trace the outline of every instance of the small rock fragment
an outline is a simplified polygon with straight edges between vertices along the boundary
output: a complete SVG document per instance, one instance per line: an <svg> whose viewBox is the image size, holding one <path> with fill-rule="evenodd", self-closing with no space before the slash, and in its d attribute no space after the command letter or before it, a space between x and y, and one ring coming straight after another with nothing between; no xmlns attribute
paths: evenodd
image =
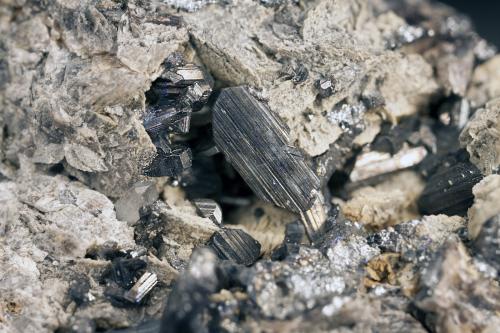
<svg viewBox="0 0 500 333"><path fill-rule="evenodd" d="M500 97L500 55L497 55L475 68L471 83L468 91L467 96L472 102L474 107L480 107L486 104L489 100Z"/></svg>
<svg viewBox="0 0 500 333"><path fill-rule="evenodd" d="M417 209L415 202L421 193L424 187L422 179L415 173L411 171L403 171L403 172L393 175L383 182L375 186L368 186L357 189L352 192L352 198L345 202L340 203L341 209L346 218L377 228L396 224L417 217Z"/></svg>
<svg viewBox="0 0 500 333"><path fill-rule="evenodd" d="M319 79L316 83L315 85L318 91L318 93L321 98L325 98L330 96L333 95L334 89L334 87L331 79Z"/></svg>
<svg viewBox="0 0 500 333"><path fill-rule="evenodd" d="M138 182L123 196L115 202L115 207L117 219L131 223L137 222L140 218L139 213L140 208L151 204L158 199L159 194L154 183L152 182Z"/></svg>
<svg viewBox="0 0 500 333"><path fill-rule="evenodd" d="M209 242L210 247L214 249L219 258L226 260L231 260L239 264L242 264L248 266L253 264L257 260L260 255L261 245L247 233L239 229L229 229L225 228L214 233Z"/></svg>
<svg viewBox="0 0 500 333"><path fill-rule="evenodd" d="M289 255L298 253L301 241L305 233L303 225L298 221L292 222L286 225L285 233L285 237L282 244L272 253L272 260L281 260L285 259Z"/></svg>
<svg viewBox="0 0 500 333"><path fill-rule="evenodd" d="M195 206L199 214L204 218L208 218L217 225L221 225L222 221L222 211L219 205L214 200L208 199L195 199L191 201Z"/></svg>
<svg viewBox="0 0 500 333"><path fill-rule="evenodd" d="M163 315L160 333L171 333L184 332L189 333L206 332L206 323L204 319L208 316L207 309L209 302L209 296L217 290L218 282L216 271L217 258L212 251L206 248L201 248L194 252L189 266L184 273L177 281L169 297Z"/></svg>
<svg viewBox="0 0 500 333"><path fill-rule="evenodd" d="M419 211L423 214L430 215L443 214L450 215L462 215L466 214L467 210L473 203L473 196L472 189L483 177L479 169L469 162L462 162L445 169L437 173L430 178L418 202Z"/></svg>
<svg viewBox="0 0 500 333"><path fill-rule="evenodd" d="M454 126L461 130L466 124L468 120L471 113L471 109L469 101L465 98L460 98L455 96L444 102L439 108L438 113L438 117L441 123L447 126Z"/></svg>
<svg viewBox="0 0 500 333"><path fill-rule="evenodd" d="M90 284L88 280L85 276L81 276L71 282L69 288L68 293L71 299L75 302L77 306L84 304L90 301L89 292L90 288Z"/></svg>

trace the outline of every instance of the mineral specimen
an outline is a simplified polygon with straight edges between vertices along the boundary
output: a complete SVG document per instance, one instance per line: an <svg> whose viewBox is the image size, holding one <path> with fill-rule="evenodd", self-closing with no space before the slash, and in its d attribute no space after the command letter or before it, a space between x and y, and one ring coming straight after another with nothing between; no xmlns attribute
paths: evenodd
<svg viewBox="0 0 500 333"><path fill-rule="evenodd" d="M388 153L382 153L375 151L368 152L360 155L357 157L355 165L350 175L351 181L355 182L369 179L369 178L405 169L419 164L427 155L427 150L423 147L418 147L414 148L409 148L403 149L396 154L392 156Z"/></svg>
<svg viewBox="0 0 500 333"><path fill-rule="evenodd" d="M152 162L148 165L144 171L144 174L151 177L174 176L178 175L184 170L188 168L192 165L192 156L190 148L174 148L171 150L164 151L161 146L157 151L157 155Z"/></svg>
<svg viewBox="0 0 500 333"><path fill-rule="evenodd" d="M1 1L0 10L0 332L138 332L316 332L321 333L394 332L497 332L499 325L499 218L500 214L499 137L500 58L494 48L474 32L472 22L451 8L429 0L299 0L30 1Z"/></svg>
<svg viewBox="0 0 500 333"><path fill-rule="evenodd" d="M207 101L212 90L208 80L200 67L193 64L185 64L183 57L174 53L165 62L165 68L160 78L155 81L147 95L149 103L144 120L144 126L157 148L157 155L145 169L144 174L151 177L172 176L177 176L192 165L192 157L190 148L175 146L169 137L170 133L184 134L189 133L191 113L200 109Z"/></svg>

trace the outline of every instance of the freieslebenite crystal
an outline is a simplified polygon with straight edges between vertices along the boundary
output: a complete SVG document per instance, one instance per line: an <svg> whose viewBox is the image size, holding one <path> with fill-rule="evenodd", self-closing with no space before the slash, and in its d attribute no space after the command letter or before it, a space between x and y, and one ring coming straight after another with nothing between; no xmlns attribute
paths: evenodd
<svg viewBox="0 0 500 333"><path fill-rule="evenodd" d="M164 72L153 84L147 95L149 104L143 124L157 149L157 155L144 170L144 174L151 177L172 176L177 176L192 165L192 154L189 148L181 145L173 144L169 134L185 134L189 132L192 112L200 109L206 102L211 92L211 85L201 68L193 64L186 64L181 56L175 54L166 59Z"/></svg>
<svg viewBox="0 0 500 333"><path fill-rule="evenodd" d="M203 217L208 218L217 225L220 225L222 222L222 211L218 203L213 200L209 199L193 199L192 202L196 208L198 213Z"/></svg>
<svg viewBox="0 0 500 333"><path fill-rule="evenodd" d="M324 220L324 212L321 195L319 190L320 184L319 179L309 167L300 151L291 145L288 130L277 116L251 94L246 87L233 87L223 89L213 108L213 131L215 143L252 189L261 199L271 202L281 207L302 215L308 235L313 239Z"/></svg>
<svg viewBox="0 0 500 333"><path fill-rule="evenodd" d="M472 189L476 184L480 182L483 177L478 168L469 162L462 162L438 172L429 179L427 185L418 202L418 206L421 213L429 215L437 214L456 215L464 215L469 207L473 204L474 197Z"/></svg>
<svg viewBox="0 0 500 333"><path fill-rule="evenodd" d="M252 264L259 258L260 254L261 245L247 233L239 229L222 228L221 230L214 233L209 241L209 245L216 253L219 258L233 261L239 264L247 265L247 266Z"/></svg>

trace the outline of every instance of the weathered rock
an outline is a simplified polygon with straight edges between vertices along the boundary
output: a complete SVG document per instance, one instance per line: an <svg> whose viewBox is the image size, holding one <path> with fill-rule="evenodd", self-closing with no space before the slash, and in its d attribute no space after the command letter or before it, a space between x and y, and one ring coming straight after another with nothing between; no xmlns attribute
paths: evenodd
<svg viewBox="0 0 500 333"><path fill-rule="evenodd" d="M437 92L438 86L432 77L431 67L418 55L402 56L398 53L385 51L385 43L381 37L384 22L378 21L368 2L353 3L349 1L338 1L332 4L328 1L317 1L305 3L303 12L299 6L289 4L276 14L273 9L260 6L256 1L240 1L236 6L213 6L185 17L199 55L216 78L234 85L248 84L264 89L263 94L269 98L269 106L284 122L290 129L291 144L302 150L309 156L317 156L326 152L342 133L341 123L325 121L324 111L330 111L343 100L350 105L358 104L357 96L375 97L382 102L380 107L393 119L412 114L424 107L430 96ZM300 84L281 79L281 61L288 58L308 69L308 78ZM319 80L331 83L332 95L324 97L320 103L316 102L317 90L314 83ZM203 26L212 26L210 30L202 29ZM397 23L390 28L397 30ZM363 114L359 119L363 123Z"/></svg>
<svg viewBox="0 0 500 333"><path fill-rule="evenodd" d="M466 332L480 331L489 332L494 331L500 323L497 313L500 308L500 288L490 280L482 276L471 263L465 248L457 239L448 240L441 250L437 252L434 259L422 273L420 280L420 290L416 298L415 305L422 313L425 325L430 329L439 332L451 332L455 331Z"/></svg>
<svg viewBox="0 0 500 333"><path fill-rule="evenodd" d="M188 39L187 29L168 23L171 16L161 11L151 15L147 14L149 7L133 1L124 7L118 3L107 2L103 3L57 1L43 4L29 4L17 15L12 14L17 6L13 3L7 6L3 21L12 20L9 25L2 24L2 33L7 49L4 60L10 70L23 74L9 76L7 81L2 81L4 94L4 111L11 138L5 143L9 152L5 157L17 164L17 153L23 153L34 157L37 163L55 164L64 159L68 171L82 181L110 196L119 197L135 182L136 178L154 154L154 148L142 124L141 118L144 113L144 92L158 75L162 63L173 51L182 51Z"/></svg>
<svg viewBox="0 0 500 333"><path fill-rule="evenodd" d="M164 258L174 267L178 269L184 267L187 263L192 252L195 247L203 245L208 242L213 233L220 228L209 219L197 216L195 209L191 206L185 207L181 206L182 205L169 207L163 201L158 201L142 210L141 214L141 218L135 228L135 239L138 244L145 247L159 258Z"/></svg>
<svg viewBox="0 0 500 333"><path fill-rule="evenodd" d="M201 249L193 254L192 262L186 271L176 284L170 296L166 305L162 320L161 331L166 333L173 332L205 332L207 326L206 317L209 301L209 295L217 290L218 282L216 275L216 266L217 258L209 249Z"/></svg>
<svg viewBox="0 0 500 333"><path fill-rule="evenodd" d="M460 135L460 143L462 147L466 148L470 156L471 161L486 175L500 171L500 98L487 103L484 109L477 110Z"/></svg>
<svg viewBox="0 0 500 333"><path fill-rule="evenodd" d="M340 203L341 209L346 218L377 228L396 224L417 217L417 211L415 201L423 190L424 186L422 180L416 173L409 171L404 171L391 177L383 182L375 186L368 186L356 190L351 194L352 198L345 202Z"/></svg>
<svg viewBox="0 0 500 333"><path fill-rule="evenodd" d="M499 82L500 74L500 56L498 55L478 66L474 71L472 79L467 95L475 107L480 107L485 105L490 100L500 97L500 86Z"/></svg>
<svg viewBox="0 0 500 333"><path fill-rule="evenodd" d="M0 261L3 269L0 275L0 307L4 308L8 305L11 309L3 317L0 328L9 332L27 330L41 332L53 331L69 319L65 307L67 290L72 278L72 267L67 261L81 260L85 255L89 247L113 240L123 247L128 248L135 246L132 229L125 223L116 219L112 202L102 194L87 188L79 182L69 180L62 176L48 176L34 173L31 169L31 177L17 180L17 182L0 182L2 209L0 221ZM52 275L52 271L59 272Z"/></svg>
<svg viewBox="0 0 500 333"><path fill-rule="evenodd" d="M96 331L127 332L284 332L494 332L499 325L498 254L499 239L498 122L498 57L490 46L473 31L471 21L449 7L427 0L258 0L72 1L8 1L0 5L0 306L0 332L92 332ZM244 136L217 123L227 91L238 91L248 86L231 113L246 128ZM228 164L236 162L221 155L213 140L223 131L230 135L242 166L253 165L252 177L242 177ZM469 218L443 215L419 216L415 206L424 183L415 171L398 171L409 166L418 171L427 183L421 206L423 213L465 213L470 204ZM221 226L217 207L187 199L208 198L218 201L228 226ZM144 189L132 188L137 181L147 181L149 176L161 177ZM195 247L214 246L222 260L206 249L193 254ZM259 202L246 183L260 185L253 192L272 203ZM344 198L339 207L331 204L331 192ZM244 104L253 104L252 117L246 117ZM471 258L457 239L458 235L470 249ZM160 196L149 191L164 186ZM473 175L462 174L464 164ZM254 239L262 243L262 257Z"/></svg>
<svg viewBox="0 0 500 333"><path fill-rule="evenodd" d="M473 239L477 237L484 223L491 218L500 213L500 207L495 203L498 203L500 199L500 175L490 175L477 184L473 189L474 199L474 203L468 212L469 223L468 226L469 237Z"/></svg>
<svg viewBox="0 0 500 333"><path fill-rule="evenodd" d="M500 213L484 222L482 226L481 230L477 236L474 241L474 247L486 261L492 265L497 271L500 271Z"/></svg>

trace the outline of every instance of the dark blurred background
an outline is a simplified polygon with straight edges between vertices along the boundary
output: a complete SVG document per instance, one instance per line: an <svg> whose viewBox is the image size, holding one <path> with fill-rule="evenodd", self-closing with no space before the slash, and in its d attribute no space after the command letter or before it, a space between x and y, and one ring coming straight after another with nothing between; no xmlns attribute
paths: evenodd
<svg viewBox="0 0 500 333"><path fill-rule="evenodd" d="M467 14L472 20L478 33L484 38L495 45L500 49L500 0L442 0L442 2L454 7L463 13Z"/></svg>

